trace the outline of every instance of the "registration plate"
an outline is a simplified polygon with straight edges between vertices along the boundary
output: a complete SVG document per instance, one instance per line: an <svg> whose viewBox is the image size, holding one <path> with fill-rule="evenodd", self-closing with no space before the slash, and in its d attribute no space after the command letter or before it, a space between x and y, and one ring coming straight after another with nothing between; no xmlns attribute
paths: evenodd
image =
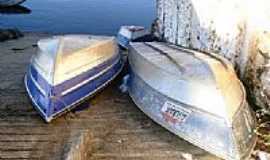
<svg viewBox="0 0 270 160"><path fill-rule="evenodd" d="M166 101L168 102L165 102L161 110L163 117L166 121L174 124L179 123L177 124L182 123L188 118L191 113L191 111L183 107L172 102Z"/></svg>

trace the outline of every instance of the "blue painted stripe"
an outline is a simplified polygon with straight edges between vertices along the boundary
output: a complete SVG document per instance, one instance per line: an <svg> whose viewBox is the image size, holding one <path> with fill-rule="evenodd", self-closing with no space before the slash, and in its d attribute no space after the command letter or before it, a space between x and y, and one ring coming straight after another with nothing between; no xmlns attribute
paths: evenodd
<svg viewBox="0 0 270 160"><path fill-rule="evenodd" d="M33 84L31 84L31 79L28 79L32 77L30 77L26 75L24 79L24 83L28 94L30 99L31 99L33 106L38 112L41 116L43 118L48 122L51 120L49 119L48 119L45 113L45 111L41 106L41 104L36 101L36 100L32 95L33 92L34 94L34 88L32 88L33 86Z"/></svg>
<svg viewBox="0 0 270 160"><path fill-rule="evenodd" d="M27 94L31 94L32 101L33 99L37 105L41 108L39 109L43 111L42 112L46 113L49 106L50 101L48 97L49 96L44 96L39 90L34 83L32 78L30 74L27 74L26 77L25 86L26 84L27 89L30 93Z"/></svg>
<svg viewBox="0 0 270 160"><path fill-rule="evenodd" d="M117 73L118 73L121 68L122 68L122 62L120 61L116 64L110 69L102 75L101 76L94 79L80 88L80 89L75 90L64 96L59 97L53 102L51 103L53 104L55 109L54 112L56 112L63 109L64 108L66 108L79 99L85 96L91 92L92 92L101 86L109 80Z"/></svg>
<svg viewBox="0 0 270 160"><path fill-rule="evenodd" d="M48 97L52 89L52 86L44 79L46 78L42 78L44 77L40 75L36 69L32 64L30 64L28 73L30 77L30 73L32 75L31 79L32 78L35 80L42 90L44 90L45 93Z"/></svg>
<svg viewBox="0 0 270 160"><path fill-rule="evenodd" d="M119 73L122 68L123 64L121 57L116 64L111 67L108 71L84 85L80 88L64 96L57 96L49 98L46 96L42 95L40 91L38 89L33 82L32 78L29 73L25 76L27 76L26 83L27 90L29 91L30 96L36 105L36 109L38 109L44 119L49 120L47 119L52 119L54 115L67 109L73 106L74 103L89 96L93 94L98 90L106 83L110 81L117 73Z"/></svg>
<svg viewBox="0 0 270 160"><path fill-rule="evenodd" d="M129 47L130 39L129 39L121 34L118 34L117 37L118 44L123 47L127 49Z"/></svg>
<svg viewBox="0 0 270 160"><path fill-rule="evenodd" d="M121 57L118 53L117 55L113 57L105 62L90 70L77 76L58 85L54 87L53 91L53 95L57 96L58 95L59 95L66 90L69 89L74 86L82 82L87 79L96 75L100 72L102 71L113 64L121 59Z"/></svg>
<svg viewBox="0 0 270 160"><path fill-rule="evenodd" d="M57 96L59 95L66 90L72 87L89 78L94 76L103 70L117 61L122 57L118 54L105 62L93 68L88 71L81 74L75 77L65 81L62 83L55 86L50 85L45 79L42 75L41 76L33 65L30 65L30 72L35 81L39 84L40 88L42 88L46 93L47 96L52 95Z"/></svg>

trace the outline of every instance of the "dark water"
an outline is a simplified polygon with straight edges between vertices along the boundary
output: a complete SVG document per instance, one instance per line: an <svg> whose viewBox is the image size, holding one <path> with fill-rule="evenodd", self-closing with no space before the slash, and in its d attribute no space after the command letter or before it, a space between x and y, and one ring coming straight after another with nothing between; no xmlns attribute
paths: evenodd
<svg viewBox="0 0 270 160"><path fill-rule="evenodd" d="M12 15L12 11L7 12L5 11L0 11L0 28L15 27L21 30L26 31L57 33L81 33L104 34L112 35L116 33L121 25L140 25L150 27L155 17L155 0L27 0L22 6L26 7L26 11L29 8L31 13L22 11L23 14L17 13Z"/></svg>

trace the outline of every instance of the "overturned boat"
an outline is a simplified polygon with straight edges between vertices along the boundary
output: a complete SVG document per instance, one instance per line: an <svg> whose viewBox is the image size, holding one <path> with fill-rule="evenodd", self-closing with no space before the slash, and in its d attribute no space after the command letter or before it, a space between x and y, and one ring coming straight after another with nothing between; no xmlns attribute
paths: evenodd
<svg viewBox="0 0 270 160"><path fill-rule="evenodd" d="M128 57L130 65L131 71L129 83L129 93L136 105L146 114L155 121L173 133L215 155L228 160L237 160L244 159L249 156L256 142L256 135L254 134L255 120L247 102L244 87L238 79L231 64L226 60L220 56L194 51L163 43L153 42L149 43L132 43Z"/></svg>
<svg viewBox="0 0 270 160"><path fill-rule="evenodd" d="M0 7L9 7L19 5L25 1L26 0L0 0Z"/></svg>
<svg viewBox="0 0 270 160"><path fill-rule="evenodd" d="M27 73L25 77L25 85L28 93L35 107L46 121L49 122L61 113L69 110L88 97L94 94L105 86L116 77L123 67L123 60L118 48L116 40L112 37L83 35L68 35L66 36L56 36L51 38L40 40L38 43L38 50L37 54L33 56Z"/></svg>
<svg viewBox="0 0 270 160"><path fill-rule="evenodd" d="M141 26L122 26L119 31L117 37L118 44L125 49L128 49L129 45L130 42L135 41L140 38L150 34L148 30Z"/></svg>

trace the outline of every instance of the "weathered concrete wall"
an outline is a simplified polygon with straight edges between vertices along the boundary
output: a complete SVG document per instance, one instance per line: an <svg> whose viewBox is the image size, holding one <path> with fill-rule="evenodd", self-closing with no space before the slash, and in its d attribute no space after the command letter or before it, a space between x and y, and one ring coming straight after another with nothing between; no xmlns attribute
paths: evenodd
<svg viewBox="0 0 270 160"><path fill-rule="evenodd" d="M246 85L251 96L256 99L257 106L258 105L265 108L269 108L270 102L270 84L269 80L270 76L269 67L270 42L270 3L266 0L250 1L252 0L167 0L157 0L158 16L156 23L157 28L155 32L159 37L166 41L183 46L201 50L203 51L219 53L231 61L234 65L237 72Z"/></svg>

